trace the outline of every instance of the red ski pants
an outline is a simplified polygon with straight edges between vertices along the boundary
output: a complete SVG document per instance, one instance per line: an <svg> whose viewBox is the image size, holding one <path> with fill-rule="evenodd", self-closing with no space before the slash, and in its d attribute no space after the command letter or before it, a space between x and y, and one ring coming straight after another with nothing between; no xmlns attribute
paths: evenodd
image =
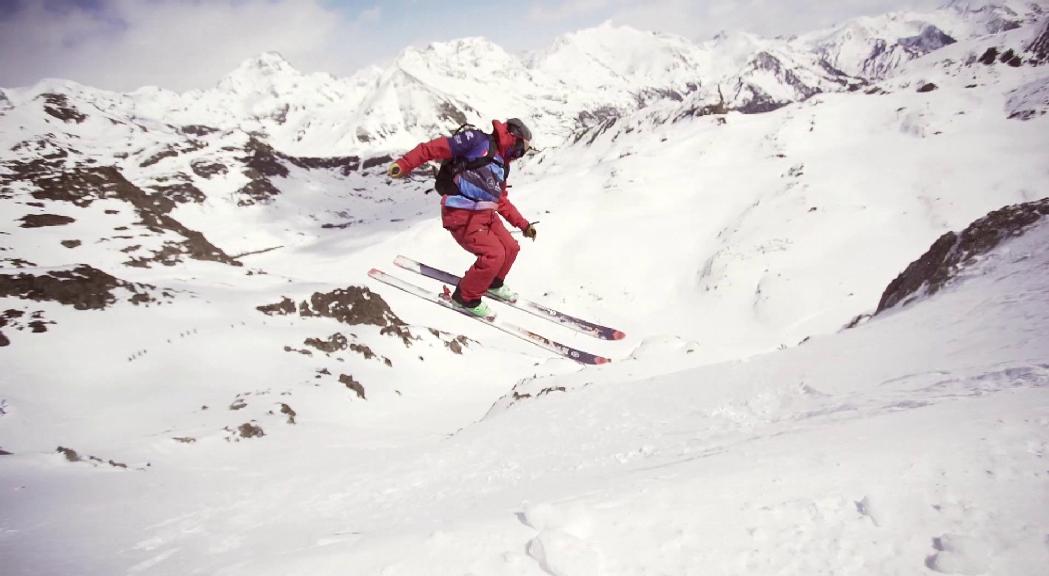
<svg viewBox="0 0 1049 576"><path fill-rule="evenodd" d="M449 208L443 208L442 213L443 225L452 235L458 244L477 257L475 263L467 270L459 284L460 297L465 301L477 300L486 292L495 278L505 279L511 268L520 249L518 242L513 239L494 210L477 211Z"/></svg>

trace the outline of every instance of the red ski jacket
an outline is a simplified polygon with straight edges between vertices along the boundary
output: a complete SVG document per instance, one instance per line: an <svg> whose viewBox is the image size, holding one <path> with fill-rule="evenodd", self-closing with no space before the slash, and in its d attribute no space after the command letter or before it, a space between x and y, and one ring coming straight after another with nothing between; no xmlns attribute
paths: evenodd
<svg viewBox="0 0 1049 576"><path fill-rule="evenodd" d="M495 189L478 190L473 196L443 196L441 203L445 210L460 209L476 211L495 210L513 226L523 231L530 225L509 199L505 176L509 168L509 151L514 144L515 138L501 121L493 120L493 131L497 145L496 153L498 161L492 165L492 171L497 180ZM467 159L471 160L484 156L488 151L488 138L462 138L454 135L453 137L441 137L420 144L396 161L406 175L424 163L435 160Z"/></svg>

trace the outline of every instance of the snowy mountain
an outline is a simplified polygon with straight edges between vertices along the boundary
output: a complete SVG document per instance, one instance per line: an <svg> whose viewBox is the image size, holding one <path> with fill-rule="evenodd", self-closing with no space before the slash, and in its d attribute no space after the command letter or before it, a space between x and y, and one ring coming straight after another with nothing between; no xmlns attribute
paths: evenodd
<svg viewBox="0 0 1049 576"><path fill-rule="evenodd" d="M266 53L244 63L211 89L179 94L153 87L122 95L93 90L67 82L13 90L3 101L27 102L51 90L83 100L80 107L98 107L112 115L182 125L198 125L263 134L278 151L304 156L384 154L467 122L484 123L491 117L525 117L551 145L592 124L664 100L679 101L689 96L710 105L725 96L731 108L757 112L811 97L815 93L857 89L861 84L885 78L904 63L954 42L1035 22L1046 11L1043 4L1014 0L991 4L954 2L932 13L898 13L862 18L790 40L760 38L741 32L725 33L701 45L677 36L645 32L609 23L560 37L549 49L520 57L478 37L407 49L387 68L371 67L345 79L323 74L302 74L277 53Z"/></svg>
<svg viewBox="0 0 1049 576"><path fill-rule="evenodd" d="M1049 80L1044 3L951 3L935 13L874 16L787 40L728 32L703 43L609 24L565 36L547 50L519 58L478 37L405 50L394 63L344 78L302 73L272 52L246 62L212 89L179 94L154 87L120 95L57 79L0 91L0 426L0 550L5 574L688 574L1035 574L1049 562L1046 545L1049 345L1041 335L1049 318L1049 199L1045 198ZM511 197L540 234L526 241L508 283L531 299L625 331L625 340L600 341L496 303L499 316L564 343L613 358L609 365L587 368L368 278L373 266L436 290L440 284L392 266L398 253L459 273L471 261L442 228L428 175L392 183L383 176L391 155L461 122L517 115L530 120L542 149L513 167Z"/></svg>

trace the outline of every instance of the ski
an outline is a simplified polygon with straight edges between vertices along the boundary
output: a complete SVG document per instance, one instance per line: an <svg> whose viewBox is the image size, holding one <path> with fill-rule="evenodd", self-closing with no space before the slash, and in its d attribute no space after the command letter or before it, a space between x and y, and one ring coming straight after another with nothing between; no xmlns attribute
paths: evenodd
<svg viewBox="0 0 1049 576"><path fill-rule="evenodd" d="M374 268L369 271L369 276L379 281L424 299L428 300L455 311L557 354L584 364L597 365L608 363L610 359L573 348L556 342L517 325L494 318L488 318L475 316L457 305L446 295L439 294L417 285L400 279Z"/></svg>
<svg viewBox="0 0 1049 576"><path fill-rule="evenodd" d="M489 296L494 300L554 322L572 330L605 340L620 340L626 336L623 332L612 328L592 323L531 301L519 297L515 303ZM461 278L456 275L413 260L403 256L397 256L394 262L399 267L445 283L453 286L457 285Z"/></svg>

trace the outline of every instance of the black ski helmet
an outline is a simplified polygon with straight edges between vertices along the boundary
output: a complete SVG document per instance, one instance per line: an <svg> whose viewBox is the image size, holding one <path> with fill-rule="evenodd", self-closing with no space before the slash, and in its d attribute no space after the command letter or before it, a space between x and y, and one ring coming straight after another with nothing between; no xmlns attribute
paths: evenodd
<svg viewBox="0 0 1049 576"><path fill-rule="evenodd" d="M524 123L523 121L517 118L512 118L506 121L507 130L516 137L530 142L532 139L532 134L528 127Z"/></svg>

